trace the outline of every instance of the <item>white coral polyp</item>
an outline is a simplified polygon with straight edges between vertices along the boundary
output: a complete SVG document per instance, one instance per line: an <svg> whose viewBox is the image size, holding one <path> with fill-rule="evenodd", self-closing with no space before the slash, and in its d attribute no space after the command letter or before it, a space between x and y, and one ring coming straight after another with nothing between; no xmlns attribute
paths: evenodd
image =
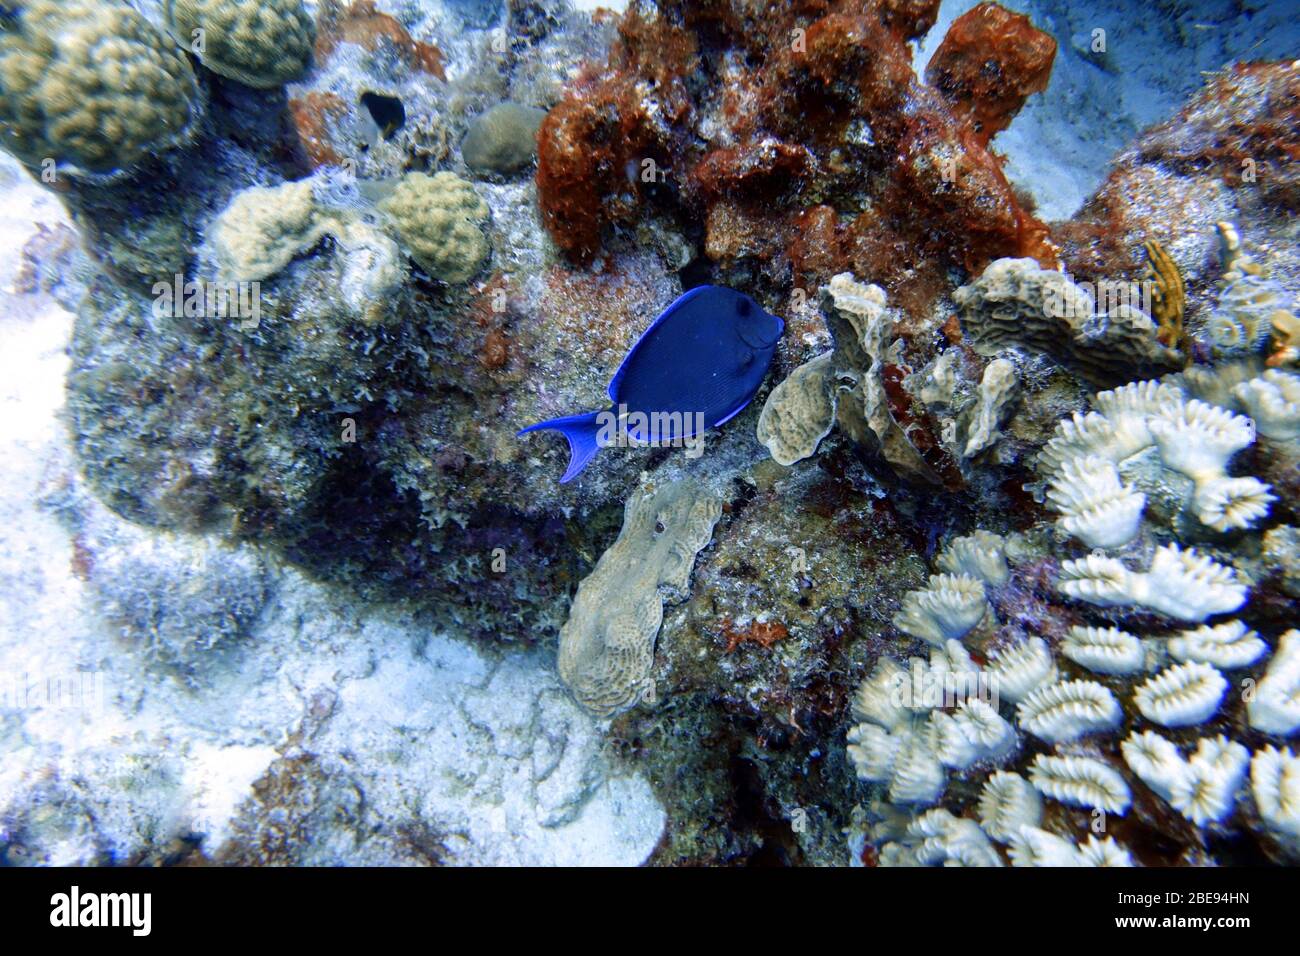
<svg viewBox="0 0 1300 956"><path fill-rule="evenodd" d="M1119 725L1123 715L1118 701L1107 687L1091 681L1077 680L1040 687L1027 695L1017 708L1018 723L1028 732L1051 743L1069 742L1091 733L1113 729Z"/></svg>
<svg viewBox="0 0 1300 956"><path fill-rule="evenodd" d="M1173 743L1154 732L1147 731L1142 733L1134 732L1121 744L1121 752L1126 763L1136 776L1152 790L1163 798L1169 800L1175 786L1179 784L1186 770L1186 764Z"/></svg>
<svg viewBox="0 0 1300 956"><path fill-rule="evenodd" d="M1099 840L1091 834L1086 842L1078 850L1082 866L1120 868L1133 867L1134 863L1128 850L1118 844L1110 837Z"/></svg>
<svg viewBox="0 0 1300 956"><path fill-rule="evenodd" d="M1175 544L1157 548L1150 571L1145 575L1145 593L1140 592L1136 603L1178 619L1199 622L1213 615L1238 610L1245 601L1248 589L1237 583L1234 570L1198 553L1193 547L1183 551Z"/></svg>
<svg viewBox="0 0 1300 956"><path fill-rule="evenodd" d="M1247 713L1251 727L1268 733L1284 736L1300 731L1300 630L1291 629L1282 636L1266 671L1247 703Z"/></svg>
<svg viewBox="0 0 1300 956"><path fill-rule="evenodd" d="M847 751L859 779L872 782L887 782L892 776L900 739L885 729L874 724L863 723L850 728L847 737L849 744Z"/></svg>
<svg viewBox="0 0 1300 956"><path fill-rule="evenodd" d="M1025 778L1014 772L997 771L989 776L981 792L978 805L979 818L984 829L994 840L1005 843L1012 839L1024 826L1037 827L1042 819L1042 802L1039 793Z"/></svg>
<svg viewBox="0 0 1300 956"><path fill-rule="evenodd" d="M967 574L931 574L929 587L905 594L902 608L892 621L902 632L921 639L934 646L942 646L949 640L960 640L983 619L988 607L983 582Z"/></svg>
<svg viewBox="0 0 1300 956"><path fill-rule="evenodd" d="M1181 406L1167 409L1148 422L1148 428L1159 449L1161 459L1166 466L1185 475L1198 483L1222 476L1230 456L1254 442L1255 432L1253 423L1247 418L1194 399Z"/></svg>
<svg viewBox="0 0 1300 956"><path fill-rule="evenodd" d="M942 765L953 769L964 770L980 759L981 751L978 745L966 733L956 718L942 711L935 711L930 716L930 746Z"/></svg>
<svg viewBox="0 0 1300 956"><path fill-rule="evenodd" d="M1092 553L1084 558L1066 560L1062 563L1057 587L1070 597L1100 606L1120 606L1133 603L1136 590L1135 575L1118 559Z"/></svg>
<svg viewBox="0 0 1300 956"><path fill-rule="evenodd" d="M1227 681L1215 667L1198 661L1187 661L1170 667L1151 678L1134 691L1134 701L1141 714L1149 720L1166 727L1182 727L1201 723L1209 719L1218 709L1227 687Z"/></svg>
<svg viewBox="0 0 1300 956"><path fill-rule="evenodd" d="M1268 369L1263 375L1237 385L1233 390L1233 395L1249 413L1255 424L1260 435L1275 441L1293 441L1300 438L1300 376L1280 369Z"/></svg>
<svg viewBox="0 0 1300 956"><path fill-rule="evenodd" d="M1143 669L1146 655L1144 646L1138 637L1116 628L1104 628L1075 626L1070 629L1059 647L1063 655L1083 667L1096 673L1111 675L1125 675L1137 673Z"/></svg>
<svg viewBox="0 0 1300 956"><path fill-rule="evenodd" d="M1176 543L1157 548L1150 570L1144 573L1130 571L1117 559L1095 554L1063 562L1057 584L1059 590L1071 597L1101 606L1139 606L1182 620L1200 622L1213 615L1237 610L1246 601L1247 589L1236 581L1235 571L1190 548L1183 552Z"/></svg>
<svg viewBox="0 0 1300 956"><path fill-rule="evenodd" d="M1121 815L1127 812L1131 802L1131 793L1121 774L1108 764L1096 758L1083 756L1054 756L1039 754L1030 769L1030 779L1036 789L1045 795L1068 805L1100 810Z"/></svg>
<svg viewBox="0 0 1300 956"><path fill-rule="evenodd" d="M985 833L975 821L957 817L945 809L937 808L920 815L909 825L904 839L910 842L920 841L914 850L915 860L925 866L950 865L977 867L998 867L1004 865Z"/></svg>
<svg viewBox="0 0 1300 956"><path fill-rule="evenodd" d="M1270 829L1289 840L1294 851L1300 851L1300 759L1288 748L1278 749L1270 745L1256 753L1251 763L1250 773L1252 793L1261 818Z"/></svg>
<svg viewBox="0 0 1300 956"><path fill-rule="evenodd" d="M1037 687L1054 682L1056 677L1056 667L1046 643L1042 638L1035 637L996 652L986 667L984 672L990 688L996 698L1018 703Z"/></svg>
<svg viewBox="0 0 1300 956"><path fill-rule="evenodd" d="M906 736L896 756L888 793L891 802L902 804L933 804L942 794L946 783L943 769L937 757L931 748L925 734L914 733Z"/></svg>
<svg viewBox="0 0 1300 956"><path fill-rule="evenodd" d="M993 587L1001 587L1009 581L1010 573L1005 556L1005 541L1001 536L982 530L978 530L969 535L953 539L939 556L937 562L941 570L957 575L965 575L976 578Z"/></svg>
<svg viewBox="0 0 1300 956"><path fill-rule="evenodd" d="M869 677L862 681L853 699L852 706L853 716L859 721L870 721L886 728L893 728L900 725L909 715L903 704L907 673L900 664L889 658L882 657Z"/></svg>
<svg viewBox="0 0 1300 956"><path fill-rule="evenodd" d="M1259 636L1240 621L1229 621L1216 625L1209 625L1193 630L1184 631L1169 640L1167 646L1169 654L1174 660L1180 662L1193 661L1205 663L1221 669L1234 669L1248 666L1256 662L1267 651L1267 646Z"/></svg>
<svg viewBox="0 0 1300 956"><path fill-rule="evenodd" d="M978 749L978 759L996 759L1006 755L1016 744L1016 735L1014 729L989 703L978 698L967 698L958 704L954 719L965 735Z"/></svg>
<svg viewBox="0 0 1300 956"><path fill-rule="evenodd" d="M1252 477L1225 477L1208 480L1196 486L1192 502L1192 507L1199 520L1207 526L1221 532L1252 527L1268 514L1271 503L1277 500L1270 490L1270 486Z"/></svg>
<svg viewBox="0 0 1300 956"><path fill-rule="evenodd" d="M1095 455L1066 461L1052 480L1046 495L1048 502L1063 516L1056 521L1063 530L1094 548L1116 548L1128 543L1137 535L1146 501L1145 495L1124 486L1114 463Z"/></svg>
<svg viewBox="0 0 1300 956"><path fill-rule="evenodd" d="M1175 413L1185 402L1185 396L1177 386L1153 380L1129 383L1117 388L1100 392L1095 395L1093 404L1113 427L1124 428L1140 436L1150 417ZM1148 435L1140 447L1144 447L1152 442Z"/></svg>
<svg viewBox="0 0 1300 956"><path fill-rule="evenodd" d="M1212 739L1206 738L1199 742L1197 751L1187 763L1183 774L1174 782L1168 799L1171 805L1198 826L1225 820L1233 811L1237 792L1244 780L1250 756L1245 747L1220 736Z"/></svg>
<svg viewBox="0 0 1300 956"><path fill-rule="evenodd" d="M1084 864L1073 842L1036 827L1025 826L1010 839L1009 852L1014 867L1076 867Z"/></svg>

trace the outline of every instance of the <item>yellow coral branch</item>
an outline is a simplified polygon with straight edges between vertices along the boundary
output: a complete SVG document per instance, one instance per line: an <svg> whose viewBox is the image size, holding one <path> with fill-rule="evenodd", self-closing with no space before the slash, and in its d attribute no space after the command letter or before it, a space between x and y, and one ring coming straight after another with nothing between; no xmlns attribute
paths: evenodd
<svg viewBox="0 0 1300 956"><path fill-rule="evenodd" d="M1190 359L1189 341L1184 326L1184 316L1186 297L1184 282L1178 266L1156 240L1148 240L1143 244L1148 257L1147 278L1154 281L1152 314L1158 325L1157 337L1162 345L1180 350L1186 361Z"/></svg>

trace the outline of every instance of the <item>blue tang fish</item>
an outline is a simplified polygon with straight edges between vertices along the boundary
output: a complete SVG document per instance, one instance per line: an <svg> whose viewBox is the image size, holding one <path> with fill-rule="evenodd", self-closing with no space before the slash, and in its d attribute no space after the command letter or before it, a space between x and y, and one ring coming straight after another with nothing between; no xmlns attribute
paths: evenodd
<svg viewBox="0 0 1300 956"><path fill-rule="evenodd" d="M581 472L600 447L623 443L679 444L695 439L707 428L722 425L746 407L760 387L785 326L781 319L767 312L748 296L726 287L700 286L685 292L664 310L628 353L607 388L613 408L580 415L549 420L521 430L519 436L538 430L558 430L569 441L570 461L560 483L569 482Z"/></svg>

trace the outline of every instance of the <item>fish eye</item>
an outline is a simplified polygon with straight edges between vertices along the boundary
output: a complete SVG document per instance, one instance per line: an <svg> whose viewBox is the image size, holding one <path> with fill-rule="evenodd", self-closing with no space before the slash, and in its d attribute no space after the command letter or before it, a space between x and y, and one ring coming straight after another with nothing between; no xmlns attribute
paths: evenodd
<svg viewBox="0 0 1300 956"><path fill-rule="evenodd" d="M743 317L748 317L752 311L752 302L746 297L742 297L737 300L737 314Z"/></svg>

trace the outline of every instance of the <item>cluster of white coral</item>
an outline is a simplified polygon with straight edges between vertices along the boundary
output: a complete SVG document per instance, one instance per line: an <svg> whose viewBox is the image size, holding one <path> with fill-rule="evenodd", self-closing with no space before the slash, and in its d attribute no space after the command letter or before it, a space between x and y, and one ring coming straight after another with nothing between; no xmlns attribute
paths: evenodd
<svg viewBox="0 0 1300 956"><path fill-rule="evenodd" d="M890 801L897 804L928 805L940 798L946 785L946 769L964 770L981 761L997 761L1009 755L1017 740L1013 729L987 698L987 684L957 641L951 641L946 648L934 648L929 663L913 657L907 669L885 657L861 685L853 701L853 714L858 723L848 731L848 753L860 779L887 784Z"/></svg>
<svg viewBox="0 0 1300 956"><path fill-rule="evenodd" d="M987 662L978 666L957 638L933 649L929 663L913 658L906 667L884 657L860 689L853 709L859 724L849 732L849 754L861 779L888 785L869 837L880 846L881 865L1133 865L1128 850L1109 838L1078 844L1045 809L1046 800L1105 816L1127 814L1143 787L1199 828L1226 824L1246 797L1248 777L1258 814L1284 851L1300 854L1300 762L1291 751L1267 746L1255 752L1221 733L1207 733L1182 747L1153 728L1194 728L1216 719L1229 701L1230 680L1222 672L1260 665L1271 644L1240 620L1230 620L1146 638L1115 627L1071 626L1059 642L1061 657L1107 682L1063 674L1046 639L1030 636L990 649ZM1246 593L1228 568L1173 545L1158 550L1150 572L1136 574L1114 559L1096 556L1079 561L1062 578L1082 585L1073 595L1100 605L1134 605L1193 622L1241 606ZM1254 730L1283 737L1300 729L1300 629L1281 636L1261 678L1241 682L1246 718ZM954 540L935 561L946 572L910 601L915 619L924 607L919 596L953 587L950 580L963 578L978 586L980 616L999 617L986 598L985 585L998 603L1014 593L1006 540L985 531ZM991 765L972 816L960 817L936 804L947 786L946 773L978 772ZM1021 764L1020 733L1037 738L1055 748ZM1139 723L1122 742L1112 736L1131 720ZM962 689L979 689L979 696L953 701ZM938 632L943 621L932 615L930 627Z"/></svg>
<svg viewBox="0 0 1300 956"><path fill-rule="evenodd" d="M1061 515L1057 523L1062 530L1095 548L1118 548L1136 539L1150 492L1174 493L1201 523L1219 532L1252 527L1267 514L1274 497L1268 486L1254 477L1232 477L1226 469L1232 456L1255 441L1255 424L1251 419L1187 396L1177 385L1146 380L1096 394L1093 411L1062 421L1039 457L1039 469L1047 481L1047 501ZM1279 375L1273 380L1258 379L1243 385L1253 410L1284 409L1295 389ZM1182 477L1187 490L1178 495L1176 482L1165 480L1168 472ZM1285 422L1285 411L1278 411L1274 418Z"/></svg>

